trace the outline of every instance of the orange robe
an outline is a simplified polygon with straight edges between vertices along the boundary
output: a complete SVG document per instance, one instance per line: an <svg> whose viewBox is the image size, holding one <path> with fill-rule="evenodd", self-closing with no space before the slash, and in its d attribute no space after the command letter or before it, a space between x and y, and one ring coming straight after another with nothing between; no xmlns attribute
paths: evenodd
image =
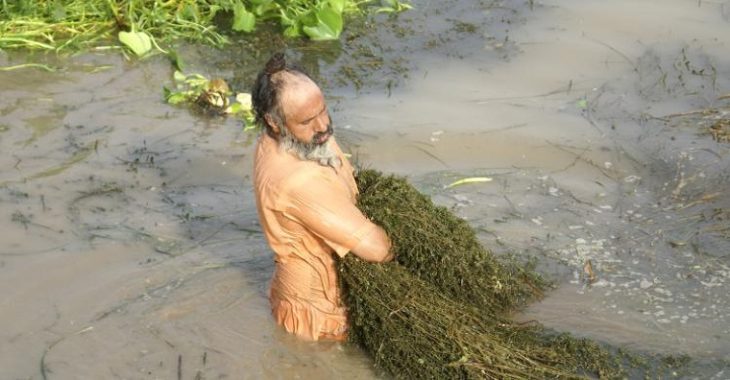
<svg viewBox="0 0 730 380"><path fill-rule="evenodd" d="M259 217L266 238L275 255L276 269L270 286L269 299L275 321L289 332L309 340L317 340L321 338L344 339L347 330L346 311L340 300L334 254L343 256L353 249L377 227L356 208L357 187L353 175L353 168L341 151L333 136L328 142L342 160L342 166L336 170L313 161L301 160L292 153L282 151L276 140L264 133L260 136L256 147L254 163L254 183Z"/></svg>

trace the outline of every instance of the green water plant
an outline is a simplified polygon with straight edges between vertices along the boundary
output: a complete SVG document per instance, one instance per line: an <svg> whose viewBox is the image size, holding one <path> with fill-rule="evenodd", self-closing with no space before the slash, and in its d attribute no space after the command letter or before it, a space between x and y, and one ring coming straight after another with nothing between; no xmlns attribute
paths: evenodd
<svg viewBox="0 0 730 380"><path fill-rule="evenodd" d="M245 4L239 1L234 5L234 16L233 29L239 31L250 32L254 30L257 22L273 20L282 26L284 35L290 37L300 37L305 36L313 40L328 40L337 39L342 31L345 15L359 15L370 12L375 13L398 13L412 8L410 5L398 0L382 0L378 1L358 0L250 0Z"/></svg>
<svg viewBox="0 0 730 380"><path fill-rule="evenodd" d="M250 94L244 92L234 93L223 79L218 78L210 79L198 73L185 74L180 71L175 71L173 77L175 85L171 88L163 87L163 95L166 102L173 105L185 105L205 114L218 116L227 115L241 118L245 123L245 130L255 129L254 117Z"/></svg>
<svg viewBox="0 0 730 380"><path fill-rule="evenodd" d="M135 55L139 57L143 56L149 52L152 48L152 42L153 40L151 36L145 32L136 32L132 31L128 32L124 31L120 31L118 34L118 38L121 43L132 51Z"/></svg>
<svg viewBox="0 0 730 380"><path fill-rule="evenodd" d="M173 1L147 0L4 0L0 2L0 49L10 49L21 48L60 51L122 46L136 56L143 56L154 48L164 51L160 46L182 39L204 43L220 47L229 42L229 35L236 32L253 33L259 25L268 23L280 26L282 33L289 37L304 37L316 40L338 39L346 17L355 17L378 12L401 12L411 7L398 0L290 0L179 0Z"/></svg>

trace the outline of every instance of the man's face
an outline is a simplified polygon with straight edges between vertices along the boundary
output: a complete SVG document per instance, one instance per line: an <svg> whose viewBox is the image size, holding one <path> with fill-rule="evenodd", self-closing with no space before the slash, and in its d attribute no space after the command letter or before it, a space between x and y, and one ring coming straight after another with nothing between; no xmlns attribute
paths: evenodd
<svg viewBox="0 0 730 380"><path fill-rule="evenodd" d="M332 136L333 132L329 115L323 95L318 86L309 80L297 80L287 86L281 103L286 122L284 127L286 128L288 133L302 143L312 145L322 145Z"/></svg>
<svg viewBox="0 0 730 380"><path fill-rule="evenodd" d="M327 142L333 134L333 130L322 93L316 84L307 79L294 82L286 88L281 105L286 120L285 127L274 131L279 135L279 145L281 149L295 153L300 159L314 161L324 166L329 166L336 169L340 167L342 163L336 153Z"/></svg>

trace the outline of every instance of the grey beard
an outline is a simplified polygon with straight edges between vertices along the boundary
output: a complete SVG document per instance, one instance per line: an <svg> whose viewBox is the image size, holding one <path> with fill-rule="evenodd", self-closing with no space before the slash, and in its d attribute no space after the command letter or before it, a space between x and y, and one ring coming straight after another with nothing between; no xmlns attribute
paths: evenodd
<svg viewBox="0 0 730 380"><path fill-rule="evenodd" d="M280 133L279 146L283 151L292 152L299 158L303 160L307 160L316 162L323 166L328 166L337 169L341 167L342 162L334 150L329 147L328 141L322 144L318 144L301 142L284 128L282 128Z"/></svg>

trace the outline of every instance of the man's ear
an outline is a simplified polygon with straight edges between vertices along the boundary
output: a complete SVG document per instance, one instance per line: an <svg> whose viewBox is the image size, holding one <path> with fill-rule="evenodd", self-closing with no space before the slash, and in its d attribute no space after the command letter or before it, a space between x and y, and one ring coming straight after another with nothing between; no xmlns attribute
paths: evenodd
<svg viewBox="0 0 730 380"><path fill-rule="evenodd" d="M279 128L277 124L274 121L270 114L263 115L266 122L270 127L274 133L278 135L279 133Z"/></svg>

